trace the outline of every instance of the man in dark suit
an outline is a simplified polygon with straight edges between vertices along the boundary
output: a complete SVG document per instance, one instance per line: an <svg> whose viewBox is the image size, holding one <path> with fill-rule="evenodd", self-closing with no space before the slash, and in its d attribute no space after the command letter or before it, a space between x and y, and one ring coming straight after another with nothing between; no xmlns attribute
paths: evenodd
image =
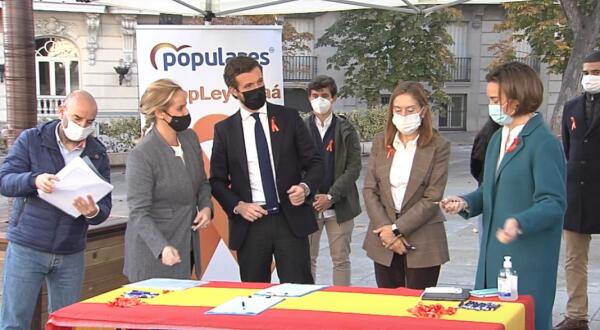
<svg viewBox="0 0 600 330"><path fill-rule="evenodd" d="M587 288L588 276L587 272L589 248L592 234L600 234L600 212L596 205L600 191L600 152L600 85L600 51L596 51L584 59L582 85L585 93L567 102L564 107L562 125L562 138L567 160L567 207L564 224L565 254L565 273L568 296L566 318L553 329L559 330L571 330L588 329L588 307Z"/></svg>
<svg viewBox="0 0 600 330"><path fill-rule="evenodd" d="M224 78L231 94L240 101L240 110L215 126L211 163L210 181L213 194L229 217L229 247L237 252L241 281L270 282L272 259L274 255L280 282L314 283L311 272L308 236L318 229L309 198L316 192L324 170L322 161L315 148L307 130L297 111L267 102L261 64L249 57L239 56L230 60L225 67Z"/></svg>

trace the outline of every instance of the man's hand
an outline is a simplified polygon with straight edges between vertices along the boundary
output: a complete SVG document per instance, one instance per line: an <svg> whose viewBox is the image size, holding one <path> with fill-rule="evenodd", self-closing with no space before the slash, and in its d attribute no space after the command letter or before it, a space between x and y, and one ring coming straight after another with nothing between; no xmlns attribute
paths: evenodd
<svg viewBox="0 0 600 330"><path fill-rule="evenodd" d="M99 210L96 205L91 195L86 195L88 196L84 197L81 196L74 199L73 206L82 214L87 218L91 218L95 216L98 212Z"/></svg>
<svg viewBox="0 0 600 330"><path fill-rule="evenodd" d="M252 222L268 214L267 210L263 209L259 204L255 203L247 203L240 201L234 209L234 213L240 214L245 220Z"/></svg>
<svg viewBox="0 0 600 330"><path fill-rule="evenodd" d="M304 201L306 197L304 188L302 186L298 185L292 185L288 191L287 191L290 202L293 206L297 206L301 205Z"/></svg>
<svg viewBox="0 0 600 330"><path fill-rule="evenodd" d="M52 174L46 173L44 173L39 175L35 178L35 182L36 188L41 190L46 193L50 193L53 192L55 182L60 181L59 178Z"/></svg>
<svg viewBox="0 0 600 330"><path fill-rule="evenodd" d="M203 229L207 228L211 221L211 217L212 213L210 207L206 207L204 208L198 212L193 222L192 229L195 232L198 228Z"/></svg>
<svg viewBox="0 0 600 330"><path fill-rule="evenodd" d="M468 205L467 204L463 198L455 196L450 196L445 198L439 203L439 204L442 209L446 212L450 214L455 214L466 209L467 209Z"/></svg>
<svg viewBox="0 0 600 330"><path fill-rule="evenodd" d="M330 208L332 204L330 200L328 199L326 194L319 194L315 195L314 201L312 205L314 209L318 212L321 212Z"/></svg>
<svg viewBox="0 0 600 330"><path fill-rule="evenodd" d="M521 231L519 223L515 218L508 218L505 222L503 228L499 228L496 233L496 237L501 243L506 244L516 240Z"/></svg>

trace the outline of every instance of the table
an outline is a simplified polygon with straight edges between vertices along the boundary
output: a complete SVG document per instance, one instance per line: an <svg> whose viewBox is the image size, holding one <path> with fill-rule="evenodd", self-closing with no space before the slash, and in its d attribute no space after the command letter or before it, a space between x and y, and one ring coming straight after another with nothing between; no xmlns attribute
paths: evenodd
<svg viewBox="0 0 600 330"><path fill-rule="evenodd" d="M369 328L380 329L422 329L517 330L534 330L534 312L533 299L529 296L520 296L516 302L502 302L502 306L495 312L481 312L462 310L451 316L445 315L440 319L425 319L412 317L407 310L418 303L421 291L402 288L390 289L352 287L331 287L297 298L288 298L279 304L257 316L223 315L206 315L204 312L234 297L249 295L272 284L256 283L210 282L204 285L183 291L174 291L146 300L146 304L125 308L110 306L106 303L129 289L120 288L64 308L51 314L46 326L47 330L95 328L160 329L198 329L202 328L237 329L365 329ZM457 302L440 302L445 306L456 306ZM493 298L476 300L498 300Z"/></svg>

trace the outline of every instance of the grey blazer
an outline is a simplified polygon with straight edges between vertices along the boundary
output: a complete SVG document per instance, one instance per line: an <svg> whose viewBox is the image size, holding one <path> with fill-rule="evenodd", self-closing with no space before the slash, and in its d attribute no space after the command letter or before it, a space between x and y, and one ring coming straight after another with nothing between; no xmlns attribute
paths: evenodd
<svg viewBox="0 0 600 330"><path fill-rule="evenodd" d="M199 210L205 207L212 207L210 185L205 174L202 150L195 133L191 128L177 134L183 150L185 163L175 155L174 151L153 128L132 151L128 157L126 170L127 202L129 209L129 217L125 237L125 254L124 273L131 282L157 277L186 279L191 277L191 263L189 255L193 239L195 265L199 265L198 235L191 230L192 223ZM163 265L159 257L166 244L177 248L182 262L171 267ZM195 271L199 276L199 266Z"/></svg>

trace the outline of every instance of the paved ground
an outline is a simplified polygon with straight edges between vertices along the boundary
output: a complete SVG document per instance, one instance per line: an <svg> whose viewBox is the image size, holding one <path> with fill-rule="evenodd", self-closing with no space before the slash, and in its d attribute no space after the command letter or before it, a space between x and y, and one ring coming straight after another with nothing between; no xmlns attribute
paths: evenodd
<svg viewBox="0 0 600 330"><path fill-rule="evenodd" d="M466 221L456 216L449 216L446 225L450 251L450 262L442 266L439 284L472 287L474 279L478 253L478 234L474 232L474 220ZM473 134L462 132L448 132L443 134L452 142L452 151L450 163L449 178L446 195L466 192L475 188L476 183L469 173L469 157ZM361 248L369 219L364 211L355 221L355 227L353 235L351 260L352 264L352 284L358 286L376 286L375 282L372 262ZM590 254L589 277L590 329L600 329L600 237L595 236L591 243ZM124 176L124 168L115 168L112 173L112 180L115 186L113 214L126 215ZM331 284L331 263L328 253L327 235L323 235L321 241L321 252L318 260L317 283ZM566 294L563 266L563 252L561 257L554 311L554 324L562 319L565 308ZM0 218L6 217L6 199L0 196ZM359 187L362 187L364 171L359 180ZM368 160L365 156L363 163L365 168Z"/></svg>

